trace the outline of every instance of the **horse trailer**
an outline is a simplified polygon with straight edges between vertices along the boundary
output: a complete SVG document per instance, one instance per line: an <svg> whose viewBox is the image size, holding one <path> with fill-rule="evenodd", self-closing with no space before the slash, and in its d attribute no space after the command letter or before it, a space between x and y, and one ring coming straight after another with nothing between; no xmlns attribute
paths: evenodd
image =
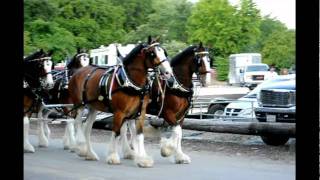
<svg viewBox="0 0 320 180"><path fill-rule="evenodd" d="M229 57L229 64L228 83L231 85L240 85L241 83L241 79L243 69L244 71L245 66L252 64L260 64L262 60L261 55L260 53L241 53L239 54L231 54Z"/></svg>

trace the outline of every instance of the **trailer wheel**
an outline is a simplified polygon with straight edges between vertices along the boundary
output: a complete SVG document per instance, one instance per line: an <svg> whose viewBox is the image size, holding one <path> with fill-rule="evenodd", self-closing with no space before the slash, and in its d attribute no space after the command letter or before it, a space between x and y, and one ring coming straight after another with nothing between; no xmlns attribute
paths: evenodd
<svg viewBox="0 0 320 180"><path fill-rule="evenodd" d="M208 114L213 114L213 118L219 118L219 116L223 115L225 107L225 105L221 104L213 104L215 105L211 105L208 109ZM210 116L212 115L207 115Z"/></svg>

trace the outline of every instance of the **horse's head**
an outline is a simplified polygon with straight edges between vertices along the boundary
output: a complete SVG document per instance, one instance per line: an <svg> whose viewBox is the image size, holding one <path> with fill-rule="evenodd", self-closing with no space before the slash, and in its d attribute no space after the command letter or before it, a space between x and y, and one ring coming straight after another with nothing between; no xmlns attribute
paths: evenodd
<svg viewBox="0 0 320 180"><path fill-rule="evenodd" d="M87 66L90 64L90 60L89 55L86 51L87 50L78 48L77 50L77 54L75 55L67 66L68 69L76 69Z"/></svg>
<svg viewBox="0 0 320 180"><path fill-rule="evenodd" d="M26 80L29 85L35 88L39 88L40 87L45 89L49 89L53 88L54 83L53 78L51 72L52 68L52 64L53 64L51 60L52 51L45 53L42 48L41 50L40 50L25 58L24 59L24 75Z"/></svg>
<svg viewBox="0 0 320 180"><path fill-rule="evenodd" d="M155 68L159 67L160 71L165 77L167 79L169 79L173 74L173 73L172 69L168 60L167 53L160 45L161 44L157 41L160 39L152 40L150 35L148 38L148 43L144 49L143 47L143 53L144 51L147 61L146 59L146 63L145 63L148 68Z"/></svg>
<svg viewBox="0 0 320 180"><path fill-rule="evenodd" d="M208 54L209 56L209 53L203 45L201 41L199 44L199 45L194 48L194 61L195 67L196 67L194 72L198 73L199 74L204 74L209 72L210 70L210 66L209 64L210 60Z"/></svg>

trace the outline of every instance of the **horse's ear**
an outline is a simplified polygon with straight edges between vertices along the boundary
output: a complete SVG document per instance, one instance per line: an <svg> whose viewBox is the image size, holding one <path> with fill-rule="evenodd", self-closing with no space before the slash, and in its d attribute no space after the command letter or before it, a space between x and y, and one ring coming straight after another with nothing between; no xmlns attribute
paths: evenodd
<svg viewBox="0 0 320 180"><path fill-rule="evenodd" d="M199 46L200 48L203 47L202 41L200 41Z"/></svg>
<svg viewBox="0 0 320 180"><path fill-rule="evenodd" d="M53 54L53 50L51 50L48 52L48 56L51 56Z"/></svg>
<svg viewBox="0 0 320 180"><path fill-rule="evenodd" d="M81 48L79 47L77 47L77 53L79 54L81 50Z"/></svg>
<svg viewBox="0 0 320 180"><path fill-rule="evenodd" d="M41 53L45 52L44 51L42 48L38 51Z"/></svg>
<svg viewBox="0 0 320 180"><path fill-rule="evenodd" d="M151 35L149 35L148 38L148 44L150 45L152 41Z"/></svg>
<svg viewBox="0 0 320 180"><path fill-rule="evenodd" d="M156 37L155 42L160 42L160 36L157 36L157 39Z"/></svg>

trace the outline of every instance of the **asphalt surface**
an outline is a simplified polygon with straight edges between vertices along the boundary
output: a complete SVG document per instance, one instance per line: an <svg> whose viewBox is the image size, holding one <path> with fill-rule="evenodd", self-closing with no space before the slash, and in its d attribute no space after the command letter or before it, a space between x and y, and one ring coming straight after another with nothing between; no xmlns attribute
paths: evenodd
<svg viewBox="0 0 320 180"><path fill-rule="evenodd" d="M291 162L282 161L263 158L259 158L255 156L239 156L235 154L230 154L208 151L193 151L186 149L183 151L190 156L192 160L191 164L174 164L171 158L162 158L159 151L158 145L146 144L146 150L148 154L152 156L154 160L154 164L153 168L140 168L136 166L132 160L122 160L120 165L108 165L105 161L107 148L106 143L93 143L93 148L101 159L98 161L87 161L79 157L75 154L62 149L62 143L61 139L51 139L49 148L40 148L36 147L36 153L24 153L24 179L29 180L71 180L75 179L80 180L96 180L109 179L116 180L120 179L141 180L174 180L178 179L189 180L194 180L199 179L204 180L208 179L213 180L291 180L295 179L295 164ZM30 141L34 146L38 142L36 136L30 134Z"/></svg>

